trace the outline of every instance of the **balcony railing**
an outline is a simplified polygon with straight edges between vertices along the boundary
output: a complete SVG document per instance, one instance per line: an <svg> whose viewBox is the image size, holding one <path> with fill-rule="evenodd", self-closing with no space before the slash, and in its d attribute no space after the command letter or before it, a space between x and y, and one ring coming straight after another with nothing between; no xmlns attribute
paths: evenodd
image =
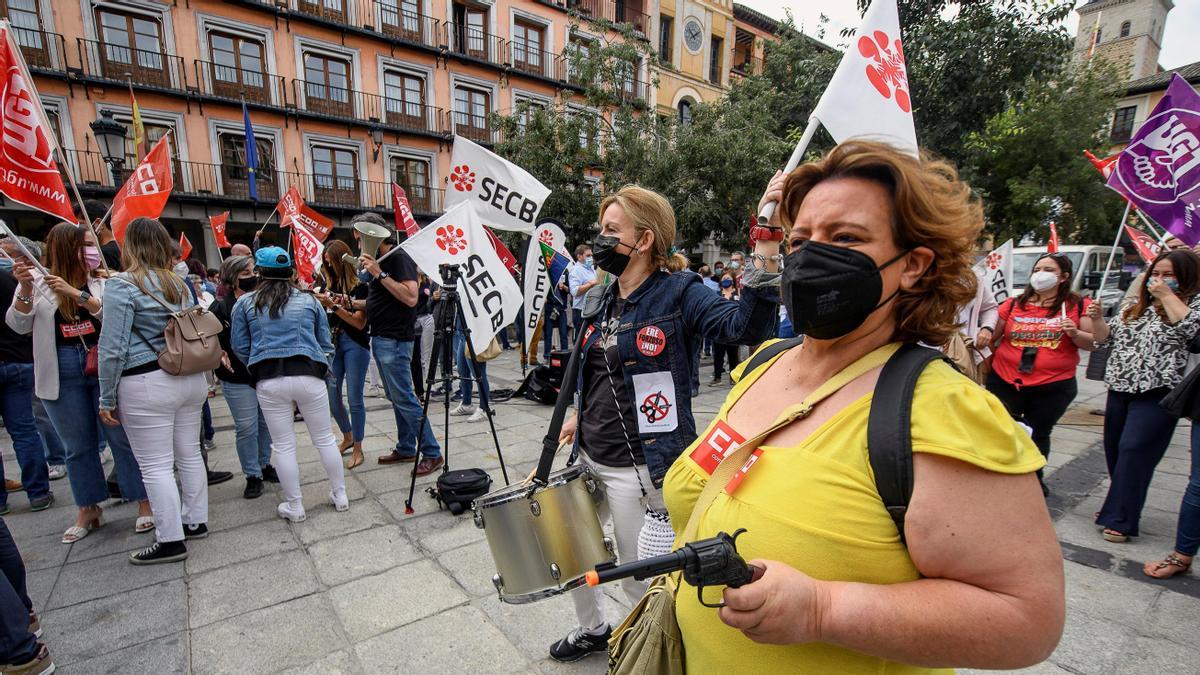
<svg viewBox="0 0 1200 675"><path fill-rule="evenodd" d="M565 56L542 50L531 48L519 42L509 41L510 57L509 61L515 70L531 75L562 81L566 79L567 65L567 60Z"/></svg>
<svg viewBox="0 0 1200 675"><path fill-rule="evenodd" d="M202 93L212 96L238 101L243 99L248 102L282 107L287 104L287 88L285 78L259 71L240 68L208 61L196 60L195 65L196 80Z"/></svg>
<svg viewBox="0 0 1200 675"><path fill-rule="evenodd" d="M628 1L622 0L565 0L565 5L568 9L572 9L591 19L608 21L614 23L630 23L635 30L644 34L650 25L650 17Z"/></svg>
<svg viewBox="0 0 1200 675"><path fill-rule="evenodd" d="M763 73L764 62L762 58L746 55L734 54L734 62L731 68L731 73L742 76L757 75Z"/></svg>
<svg viewBox="0 0 1200 675"><path fill-rule="evenodd" d="M81 38L77 38L81 64L86 76L124 83L131 80L139 85L186 91L185 63L180 57L161 51L146 50Z"/></svg>
<svg viewBox="0 0 1200 675"><path fill-rule="evenodd" d="M647 92L647 82L634 78L630 78L619 84L614 92L618 99L624 102L632 104L640 103L644 103L648 101Z"/></svg>
<svg viewBox="0 0 1200 675"><path fill-rule="evenodd" d="M507 41L500 37L467 25L451 23L444 23L443 28L443 40L442 44L455 53L499 65L508 65Z"/></svg>
<svg viewBox="0 0 1200 675"><path fill-rule="evenodd" d="M308 198L308 202L316 208L371 209L392 211L391 183L354 178L266 169L255 172L258 202L268 204L277 201L289 185L296 185ZM175 160L173 196L200 198L216 197L237 200L250 200L249 184L243 167L191 161ZM98 151L64 149L69 166L82 190L96 189L115 190L116 186L111 171ZM411 206L416 214L436 215L441 213L445 189L424 186L404 186ZM131 167L123 167L118 176L122 183L132 171Z"/></svg>
<svg viewBox="0 0 1200 675"><path fill-rule="evenodd" d="M493 145L497 142L498 134L497 129L492 125L487 117L449 110L447 114L449 132L465 137L474 142Z"/></svg>
<svg viewBox="0 0 1200 675"><path fill-rule="evenodd" d="M32 29L12 26L13 33L27 63L31 69L39 69L65 73L66 69L65 38L60 34Z"/></svg>
<svg viewBox="0 0 1200 675"><path fill-rule="evenodd" d="M444 117L443 109L418 103L406 101L399 98L359 92L355 92L361 101L362 118L378 123L386 127L404 131L429 133L442 135L446 133L443 123Z"/></svg>
<svg viewBox="0 0 1200 675"><path fill-rule="evenodd" d="M372 5L379 21L374 27L385 35L432 47L437 45L441 21L430 17L399 8L398 0L373 0Z"/></svg>
<svg viewBox="0 0 1200 675"><path fill-rule="evenodd" d="M365 118L365 116L360 117L356 111L362 110L361 101L363 93L350 89L321 82L314 82L297 79L292 80L295 101L299 109L340 118Z"/></svg>

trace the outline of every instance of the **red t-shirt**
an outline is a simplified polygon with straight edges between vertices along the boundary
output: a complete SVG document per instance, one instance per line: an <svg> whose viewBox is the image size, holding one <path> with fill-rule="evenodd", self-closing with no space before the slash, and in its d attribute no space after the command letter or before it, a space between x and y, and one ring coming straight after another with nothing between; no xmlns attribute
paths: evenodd
<svg viewBox="0 0 1200 675"><path fill-rule="evenodd" d="M1006 382L1020 386L1034 386L1074 378L1080 358L1077 346L1057 325L1064 314L1028 303L1025 308L1020 308L1016 298L1010 298L999 307L999 317L1004 323L1004 331L993 360L993 368L997 375ZM1038 353L1031 373L1018 372L1022 352L1025 347L1038 347ZM1082 302L1066 306L1066 315L1078 326L1091 301L1085 297Z"/></svg>

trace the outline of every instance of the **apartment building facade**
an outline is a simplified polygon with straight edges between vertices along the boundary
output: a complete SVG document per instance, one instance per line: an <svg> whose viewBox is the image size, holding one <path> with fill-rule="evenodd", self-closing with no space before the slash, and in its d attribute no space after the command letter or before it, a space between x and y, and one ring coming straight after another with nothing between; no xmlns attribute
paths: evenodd
<svg viewBox="0 0 1200 675"><path fill-rule="evenodd" d="M342 223L361 210L391 213L390 183L403 185L419 222L429 222L441 213L454 133L489 146L498 140L489 113L511 114L524 100L540 106L582 91L567 54L605 39L619 39L611 25L625 21L639 34L651 28L639 0L499 0L490 4L435 0L0 0L0 11L11 21L68 164L84 196L110 199L137 162L131 128L131 94L136 97L150 145L169 132L173 135L175 189L162 219L172 230L185 233L210 264L217 260L206 217L230 210L228 230L231 241L248 241L289 186L296 186L312 207ZM650 105L648 63L631 64L617 94L636 105ZM7 201L0 213L19 232L40 236L52 223L47 218ZM252 120L258 159L257 202L250 199L242 103ZM115 122L126 129L125 151L105 154L94 127Z"/></svg>

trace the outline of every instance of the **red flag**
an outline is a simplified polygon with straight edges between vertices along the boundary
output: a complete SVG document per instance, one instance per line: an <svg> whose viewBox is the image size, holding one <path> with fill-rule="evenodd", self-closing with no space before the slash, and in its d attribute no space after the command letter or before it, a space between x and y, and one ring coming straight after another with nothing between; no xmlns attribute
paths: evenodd
<svg viewBox="0 0 1200 675"><path fill-rule="evenodd" d="M419 231L419 227L413 216L405 191L397 184L393 183L393 199L395 215L396 231L404 231L409 238L414 235Z"/></svg>
<svg viewBox="0 0 1200 675"><path fill-rule="evenodd" d="M1084 155L1102 175L1106 180L1112 172L1119 155L1114 155L1103 159L1099 159L1089 151L1084 150Z"/></svg>
<svg viewBox="0 0 1200 675"><path fill-rule="evenodd" d="M173 181L170 163L168 134L160 139L133 172L114 199L110 222L115 238L123 246L125 229L128 223L138 217L157 218L162 212L173 188Z"/></svg>
<svg viewBox="0 0 1200 675"><path fill-rule="evenodd" d="M292 229L293 243L293 252L297 273L301 280L308 284L312 283L316 268L319 263L322 249L321 241L316 234L298 222Z"/></svg>
<svg viewBox="0 0 1200 675"><path fill-rule="evenodd" d="M1145 262L1150 263L1162 252L1162 246L1154 238L1139 230L1128 225L1124 225L1126 233L1142 258Z"/></svg>
<svg viewBox="0 0 1200 675"><path fill-rule="evenodd" d="M16 44L10 28L5 23L0 36L0 105L0 126L3 136L0 146L0 192L17 202L72 223L78 223L53 154L58 144L47 121L33 81L27 70L20 48Z"/></svg>
<svg viewBox="0 0 1200 675"><path fill-rule="evenodd" d="M311 209L304 202L295 186L291 186L281 199L277 207L280 215L280 226L286 228L295 222L307 228L312 235L316 237L318 242L323 242L332 230L334 225L333 221Z"/></svg>
<svg viewBox="0 0 1200 675"><path fill-rule="evenodd" d="M1057 253L1059 248L1059 237L1056 229L1056 225L1053 221L1049 223L1050 235L1047 247L1047 253Z"/></svg>
<svg viewBox="0 0 1200 675"><path fill-rule="evenodd" d="M218 248L230 248L231 246L226 237L225 230L229 215L229 211L223 213L209 218L213 232L215 241Z"/></svg>
<svg viewBox="0 0 1200 675"><path fill-rule="evenodd" d="M189 240L187 239L185 234L181 233L178 241L181 250L180 257L181 260L187 260L192 252L193 248Z"/></svg>
<svg viewBox="0 0 1200 675"><path fill-rule="evenodd" d="M511 253L503 243L488 227L483 227L484 231L486 232L493 247L498 257L508 270L515 278L517 264L515 256Z"/></svg>

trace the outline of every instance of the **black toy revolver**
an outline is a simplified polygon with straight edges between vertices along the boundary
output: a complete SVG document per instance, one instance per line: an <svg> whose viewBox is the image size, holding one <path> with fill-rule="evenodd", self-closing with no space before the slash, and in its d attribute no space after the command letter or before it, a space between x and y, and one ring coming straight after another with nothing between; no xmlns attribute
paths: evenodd
<svg viewBox="0 0 1200 675"><path fill-rule="evenodd" d="M746 563L736 550L736 538L747 530L739 529L731 536L723 531L714 537L689 543L671 553L619 565L603 563L586 574L587 585L592 586L629 577L641 580L676 571L682 571L684 580L696 587L700 603L707 607L720 608L724 603L711 604L704 602L703 591L706 586L718 586L723 585L736 588L761 578L764 569Z"/></svg>

